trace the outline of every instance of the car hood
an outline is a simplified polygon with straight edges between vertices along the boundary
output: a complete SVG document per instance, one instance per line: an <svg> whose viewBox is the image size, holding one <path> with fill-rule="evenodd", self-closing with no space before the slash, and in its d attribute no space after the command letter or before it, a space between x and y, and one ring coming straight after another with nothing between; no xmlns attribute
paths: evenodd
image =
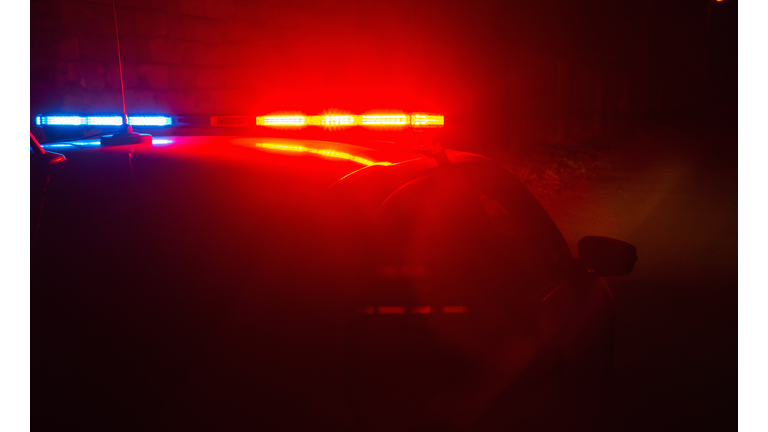
<svg viewBox="0 0 768 432"><path fill-rule="evenodd" d="M113 158L117 155L132 154L133 161L152 158L203 159L235 165L251 165L268 164L279 165L283 170L300 171L315 171L319 168L329 172L348 173L363 167L373 165L388 165L424 157L419 155L397 149L394 143L370 141L371 146L365 146L325 141L261 137L197 136L171 136L167 137L154 137L152 144L130 145L103 147L98 139L82 140L43 144L45 150L65 154L70 160L69 165L73 165L72 158L76 161L87 159L90 164L99 158L104 159Z"/></svg>
<svg viewBox="0 0 768 432"><path fill-rule="evenodd" d="M155 137L152 144L101 147L98 140L76 141L44 145L45 150L64 154L68 160L48 178L45 214L52 215L46 219L69 220L70 226L114 220L126 214L128 206L144 215L155 214L158 221L173 213L179 223L200 219L209 214L231 211L237 214L247 214L243 207L256 206L260 216L270 215L280 222L292 214L312 212L311 208L324 190L343 177L362 169L379 169L409 161L417 161L428 166L436 164L428 157L388 148L376 149L335 142L272 138L212 137Z"/></svg>

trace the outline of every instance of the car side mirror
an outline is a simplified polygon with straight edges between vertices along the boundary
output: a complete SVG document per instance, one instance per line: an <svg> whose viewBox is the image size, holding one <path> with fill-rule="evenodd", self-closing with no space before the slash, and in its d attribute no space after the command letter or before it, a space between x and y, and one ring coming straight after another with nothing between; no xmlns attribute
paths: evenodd
<svg viewBox="0 0 768 432"><path fill-rule="evenodd" d="M593 236L586 236L579 240L578 245L579 259L580 267L590 275L599 276L621 276L630 274L637 260L636 248L631 244L614 239L605 237Z"/></svg>

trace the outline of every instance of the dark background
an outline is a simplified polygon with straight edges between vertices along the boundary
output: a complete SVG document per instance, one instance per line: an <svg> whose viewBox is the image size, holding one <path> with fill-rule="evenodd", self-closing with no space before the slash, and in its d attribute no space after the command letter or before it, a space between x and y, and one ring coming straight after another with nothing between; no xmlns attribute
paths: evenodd
<svg viewBox="0 0 768 432"><path fill-rule="evenodd" d="M494 156L528 143L569 144L642 136L667 119L713 112L736 112L736 2L700 0L468 1L369 0L259 1L232 0L118 0L117 5L128 113L187 114L263 114L283 110L299 110L311 115L333 108L359 113L375 108L442 112L447 118L444 145ZM112 1L35 0L31 1L31 118L40 113L117 113L121 108ZM40 136L43 130L31 127Z"/></svg>

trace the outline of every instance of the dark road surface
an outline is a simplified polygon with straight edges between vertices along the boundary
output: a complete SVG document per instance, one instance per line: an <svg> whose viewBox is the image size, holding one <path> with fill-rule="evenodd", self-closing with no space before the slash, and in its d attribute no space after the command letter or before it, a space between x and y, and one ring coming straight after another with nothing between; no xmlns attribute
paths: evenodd
<svg viewBox="0 0 768 432"><path fill-rule="evenodd" d="M690 124L653 133L610 156L573 189L542 202L560 228L574 253L579 238L586 235L598 235L618 238L637 246L639 259L632 276L608 279L617 301L616 345L614 378L615 392L610 413L605 418L605 430L734 430L737 425L737 323L738 211L737 170L737 122Z"/></svg>

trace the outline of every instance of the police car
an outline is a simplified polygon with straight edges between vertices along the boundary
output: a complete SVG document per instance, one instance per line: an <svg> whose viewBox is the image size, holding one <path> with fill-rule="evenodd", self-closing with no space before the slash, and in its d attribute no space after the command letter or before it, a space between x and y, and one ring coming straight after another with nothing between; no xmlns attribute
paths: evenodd
<svg viewBox="0 0 768 432"><path fill-rule="evenodd" d="M633 246L607 237L586 237L579 242L579 258L574 258L554 222L526 187L494 161L478 155L443 149L432 138L445 119L432 113L386 113L347 114L186 117L152 116L37 116L37 123L51 136L57 131L89 127L121 127L120 133L102 138L61 140L41 145L31 135L31 280L35 424L49 430L494 430L500 428L573 428L595 422L607 393L612 363L613 296L601 276L629 275L637 258ZM275 135L137 136L129 127L244 127ZM311 140L292 130L323 130L326 140ZM340 131L370 129L388 141Z"/></svg>

